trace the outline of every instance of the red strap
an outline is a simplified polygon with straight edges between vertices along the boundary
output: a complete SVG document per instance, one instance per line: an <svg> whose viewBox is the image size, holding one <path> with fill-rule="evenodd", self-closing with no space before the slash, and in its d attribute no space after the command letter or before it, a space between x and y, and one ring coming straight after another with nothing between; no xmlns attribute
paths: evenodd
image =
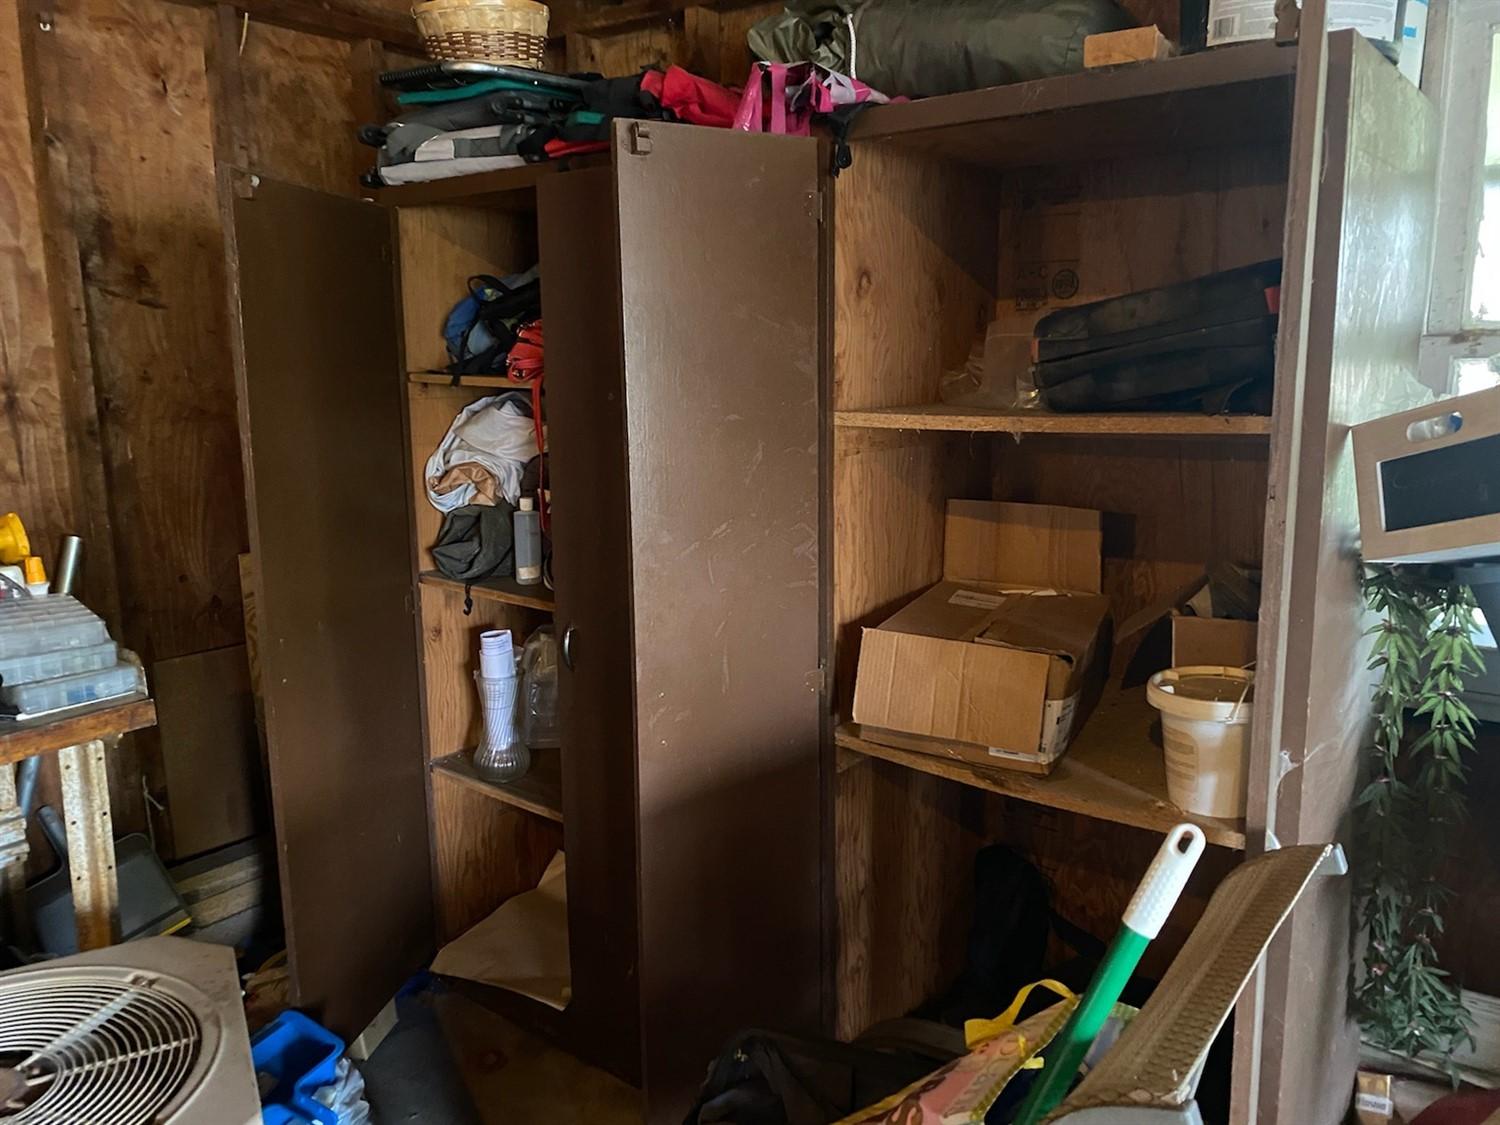
<svg viewBox="0 0 1500 1125"><path fill-rule="evenodd" d="M512 380L530 385L533 422L539 457L539 480L537 502L542 529L550 531L550 512L546 494L546 458L542 392L545 372L542 321L538 319L519 329L517 342L512 347L507 358L507 374Z"/></svg>

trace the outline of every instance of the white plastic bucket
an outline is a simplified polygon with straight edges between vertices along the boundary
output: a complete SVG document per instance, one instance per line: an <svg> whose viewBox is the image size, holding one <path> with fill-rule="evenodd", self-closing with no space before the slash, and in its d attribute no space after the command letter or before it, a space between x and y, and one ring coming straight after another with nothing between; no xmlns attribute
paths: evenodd
<svg viewBox="0 0 1500 1125"><path fill-rule="evenodd" d="M1189 666L1164 670L1152 676L1147 686L1148 701L1161 713L1169 800L1186 811L1215 818L1238 819L1245 815L1248 752L1252 705L1253 671L1225 666Z"/></svg>

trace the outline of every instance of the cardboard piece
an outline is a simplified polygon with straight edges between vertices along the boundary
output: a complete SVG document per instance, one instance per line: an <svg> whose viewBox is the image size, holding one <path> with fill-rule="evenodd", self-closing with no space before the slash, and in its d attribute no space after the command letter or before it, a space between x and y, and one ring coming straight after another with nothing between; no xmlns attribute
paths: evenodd
<svg viewBox="0 0 1500 1125"><path fill-rule="evenodd" d="M571 972L568 940L565 854L559 851L551 860L536 889L513 896L486 918L441 949L431 965L432 972L511 990L561 1012L571 1000Z"/></svg>
<svg viewBox="0 0 1500 1125"><path fill-rule="evenodd" d="M1258 631L1257 622L1240 620L1179 615L1172 617L1172 667L1209 665L1235 667L1244 667L1255 662Z"/></svg>
<svg viewBox="0 0 1500 1125"><path fill-rule="evenodd" d="M156 662L150 673L157 709L161 751L172 830L173 857L196 855L246 839L265 826L262 758L246 646L238 645Z"/></svg>
<svg viewBox="0 0 1500 1125"><path fill-rule="evenodd" d="M944 578L877 627L864 630L856 680L853 717L869 740L992 766L1003 766L1044 774L1051 771L1083 717L1078 712L1085 682L1100 668L1109 617L1109 601L1101 595L1101 513L1086 510L998 502L950 501L945 522Z"/></svg>
<svg viewBox="0 0 1500 1125"><path fill-rule="evenodd" d="M1173 46L1161 33L1155 24L1141 27L1088 35L1084 41L1084 68L1093 68L1134 62L1161 60L1171 57L1175 52Z"/></svg>

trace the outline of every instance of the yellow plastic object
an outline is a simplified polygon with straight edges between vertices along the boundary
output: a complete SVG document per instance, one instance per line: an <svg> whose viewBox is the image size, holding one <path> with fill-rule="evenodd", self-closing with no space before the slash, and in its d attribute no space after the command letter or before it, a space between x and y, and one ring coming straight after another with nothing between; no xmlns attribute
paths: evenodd
<svg viewBox="0 0 1500 1125"><path fill-rule="evenodd" d="M38 556L26 556L21 563L27 585L34 585L46 583L47 578L42 559Z"/></svg>
<svg viewBox="0 0 1500 1125"><path fill-rule="evenodd" d="M0 517L0 565L16 565L32 553L25 529L18 515L12 512Z"/></svg>

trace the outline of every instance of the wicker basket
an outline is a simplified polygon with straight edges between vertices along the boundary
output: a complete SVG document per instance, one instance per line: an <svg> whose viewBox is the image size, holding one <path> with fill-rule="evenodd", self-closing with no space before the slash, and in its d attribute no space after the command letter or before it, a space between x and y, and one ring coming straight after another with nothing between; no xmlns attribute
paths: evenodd
<svg viewBox="0 0 1500 1125"><path fill-rule="evenodd" d="M436 60L480 61L539 69L543 66L549 12L546 5L532 0L426 0L413 8L413 14L428 55Z"/></svg>

